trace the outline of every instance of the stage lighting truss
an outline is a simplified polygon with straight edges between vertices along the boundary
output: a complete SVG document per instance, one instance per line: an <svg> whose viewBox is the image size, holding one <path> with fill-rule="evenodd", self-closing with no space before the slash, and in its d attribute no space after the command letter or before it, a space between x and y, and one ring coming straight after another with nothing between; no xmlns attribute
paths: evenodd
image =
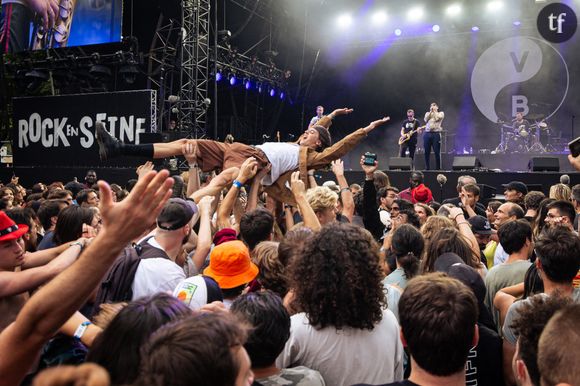
<svg viewBox="0 0 580 386"><path fill-rule="evenodd" d="M213 70L212 73L216 81L223 79L228 75L227 80L231 86L241 85L247 90L256 89L260 94L266 86L268 93L273 89L276 95L277 90L285 90L288 80L291 76L290 70L281 70L275 66L274 59L277 55L276 51L265 52L266 62L259 61L257 56L249 57L240 53L233 47L225 47L220 44L217 48L217 63L212 59L216 57L212 52L211 57Z"/></svg>
<svg viewBox="0 0 580 386"><path fill-rule="evenodd" d="M23 52L16 55L7 53L4 58L4 68L7 78L19 79L18 74L23 72L27 74L26 79L33 79L35 83L44 82L52 80L55 88L67 87L74 83L77 79L81 92L88 91L106 90L105 84L110 81L115 73L119 73L123 81L129 84L141 73L139 67L142 63L142 57L135 54L136 49L131 42L129 45L124 45L122 49L115 52L105 53L94 52L88 55L81 47L71 47L39 51ZM88 87L82 86L86 83L80 80L89 80L96 81L96 87ZM43 76L35 76L40 73Z"/></svg>

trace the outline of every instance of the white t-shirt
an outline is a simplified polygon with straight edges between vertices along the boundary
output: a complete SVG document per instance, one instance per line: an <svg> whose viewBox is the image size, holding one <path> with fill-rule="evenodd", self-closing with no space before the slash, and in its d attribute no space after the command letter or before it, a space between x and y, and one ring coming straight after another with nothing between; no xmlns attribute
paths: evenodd
<svg viewBox="0 0 580 386"><path fill-rule="evenodd" d="M278 142L267 142L256 147L263 151L272 165L270 173L263 179L262 184L266 186L272 185L283 173L297 169L299 164L299 145L294 143Z"/></svg>
<svg viewBox="0 0 580 386"><path fill-rule="evenodd" d="M141 261L138 266L132 286L133 294L132 301L145 296L150 296L162 292L171 294L175 288L186 276L183 269L174 262L165 258L148 258ZM148 243L156 248L163 249L154 238L149 238Z"/></svg>
<svg viewBox="0 0 580 386"><path fill-rule="evenodd" d="M339 331L333 327L327 327L323 329L316 329L309 324L308 319L305 313L299 313L291 316L291 335L276 362L277 366L283 368L299 366L304 366L320 372L327 385L346 386L359 383L378 384L390 383L403 380L403 349L399 336L399 325L391 310L384 310L382 320L371 330L345 328Z"/></svg>

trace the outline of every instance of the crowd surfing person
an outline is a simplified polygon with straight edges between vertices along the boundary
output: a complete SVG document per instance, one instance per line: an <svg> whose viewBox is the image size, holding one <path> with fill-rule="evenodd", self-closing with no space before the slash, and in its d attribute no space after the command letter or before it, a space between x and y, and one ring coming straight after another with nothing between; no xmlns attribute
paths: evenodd
<svg viewBox="0 0 580 386"><path fill-rule="evenodd" d="M580 186L553 189L563 193L547 199L532 191L524 194L525 177L505 187L516 191L507 203L480 203L475 177L463 175L458 182L458 197L449 197L444 206L431 200L416 201L428 189L419 173L410 174L411 187L393 185L377 164L363 166L365 181L347 181L340 160L332 164L335 181L318 185L307 170L304 179L299 166L302 153L305 160L328 163L355 146L339 140L334 146L324 140L331 118L351 111L341 108L310 127L299 144L291 144L299 159L289 165L273 157L241 153L218 174L207 174L207 160L199 158L201 142L148 148L153 157L180 150L192 166L186 175L172 178L167 171L154 171L151 162L138 168L137 179L112 187L89 170L84 185L72 182L34 181L29 190L16 179L0 192L4 208L0 213L0 385L38 384L151 385L408 385L575 385L580 377L574 347L578 346L580 245L577 226L580 209ZM106 151L132 152L131 148L102 136ZM385 120L380 120L346 137L356 142ZM282 178L285 194L271 194L270 185Z"/></svg>

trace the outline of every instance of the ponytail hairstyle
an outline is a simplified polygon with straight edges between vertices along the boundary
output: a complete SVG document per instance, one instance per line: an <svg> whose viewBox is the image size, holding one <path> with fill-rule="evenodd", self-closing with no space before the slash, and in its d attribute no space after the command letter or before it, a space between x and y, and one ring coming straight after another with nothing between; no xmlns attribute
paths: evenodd
<svg viewBox="0 0 580 386"><path fill-rule="evenodd" d="M408 280L414 277L419 273L420 263L420 256L422 255L425 243L422 235L418 229L409 224L402 224L401 226L397 227L393 234L392 243L392 250L396 256L397 261L404 271Z"/></svg>

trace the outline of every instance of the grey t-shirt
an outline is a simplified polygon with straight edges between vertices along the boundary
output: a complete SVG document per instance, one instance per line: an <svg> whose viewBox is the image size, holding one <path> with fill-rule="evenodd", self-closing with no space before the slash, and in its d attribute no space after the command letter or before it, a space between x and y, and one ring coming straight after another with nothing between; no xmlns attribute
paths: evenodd
<svg viewBox="0 0 580 386"><path fill-rule="evenodd" d="M496 294L500 289L520 283L524 281L525 274L532 263L528 261L520 261L502 264L492 267L487 274L485 279L486 291L485 304L492 314L495 324L499 326L499 314L493 306L493 301Z"/></svg>
<svg viewBox="0 0 580 386"><path fill-rule="evenodd" d="M514 345L515 345L518 338L515 333L511 326L513 322L519 315L521 307L525 304L531 304L531 297L523 300L514 302L509 308L505 318L504 324L502 329L504 338L506 341ZM575 288L572 294L572 298L575 303L580 303L580 288ZM549 295L542 293L534 296L548 297Z"/></svg>

